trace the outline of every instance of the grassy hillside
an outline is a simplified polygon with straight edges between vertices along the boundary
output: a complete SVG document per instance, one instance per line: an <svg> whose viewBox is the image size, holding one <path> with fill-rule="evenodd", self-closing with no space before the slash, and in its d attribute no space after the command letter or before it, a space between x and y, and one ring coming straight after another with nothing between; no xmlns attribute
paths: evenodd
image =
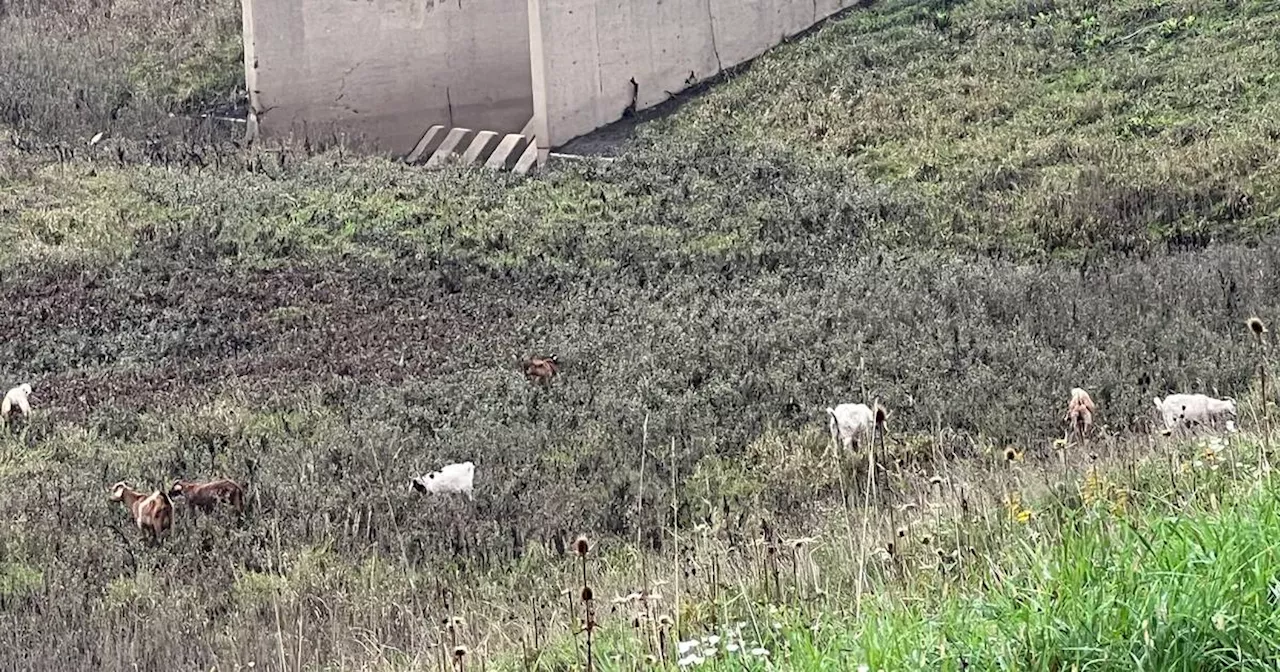
<svg viewBox="0 0 1280 672"><path fill-rule="evenodd" d="M1236 396L1243 426L1260 430L1259 358L1243 321L1279 314L1280 53L1265 44L1280 28L1280 9L1270 2L878 2L768 55L637 135L614 163L560 166L533 180L458 169L429 172L380 159L239 148L184 114L238 104L237 5L64 2L0 4L0 342L4 386L31 381L38 414L0 441L0 482L27 494L0 502L0 650L24 652L23 669L78 663L108 669L294 663L411 668L450 647L438 621L466 612L466 642L492 661L539 649L555 661L574 602L560 595L577 566L561 553L579 532L601 542L596 567L623 594L656 576L685 577L690 530L711 525L727 544L826 529L838 542L883 546L928 492L930 475L954 468L945 502L993 512L1008 489L1044 498L1081 479L1093 450L1121 476L1150 456L1151 397L1177 390ZM252 482L252 511L239 524L180 515L172 542L147 550L105 489L121 478L148 486L224 474ZM824 454L826 405L876 396L894 411L871 499L865 458L832 469ZM1070 387L1087 386L1101 406L1102 442L1058 457L1051 448ZM478 502L417 498L408 477L462 458L477 462ZM1100 528L1048 529L1027 556L978 555L990 562L1049 562L1057 539L1133 544L1111 522ZM846 633L860 630L833 609L856 593L849 554L823 560L825 607ZM1103 593L1083 598L1062 626L1042 622L1022 633L1070 651ZM753 594L729 610L714 599L662 606L690 627L779 595ZM558 352L563 373L547 391L528 386L512 358ZM1151 670L1203 661L1212 633L1183 629L1184 653L1150 661ZM1268 486L1216 514L1251 535L1244 517L1267 509ZM1140 497L1135 526L1166 536L1164 500ZM890 625L927 612L906 597L882 612ZM1020 482L998 458L1006 447L1027 455ZM994 592L987 613L1003 614L1016 593ZM975 642L995 618L956 625ZM1110 640L1098 645L1116 666L1128 649ZM928 607L970 613L972 602L941 600ZM807 645L845 648L847 633ZM953 529L973 531L989 523L968 518ZM1007 589L1040 589L1031 576ZM1130 491L1152 482L1125 477Z"/></svg>
<svg viewBox="0 0 1280 672"><path fill-rule="evenodd" d="M169 115L196 115L209 112L226 113L244 105L240 3L236 0L153 2L146 0L7 0L0 5L0 63L4 63L4 76L0 83L0 123L34 146L58 143L72 149L100 131L135 138L179 137L199 126L184 127L184 119L171 120Z"/></svg>

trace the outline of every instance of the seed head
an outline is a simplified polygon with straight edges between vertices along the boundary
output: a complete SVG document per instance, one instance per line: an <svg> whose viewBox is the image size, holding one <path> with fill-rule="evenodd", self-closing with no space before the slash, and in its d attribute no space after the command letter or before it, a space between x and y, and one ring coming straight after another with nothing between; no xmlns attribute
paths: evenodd
<svg viewBox="0 0 1280 672"><path fill-rule="evenodd" d="M659 625L664 628L669 627L673 624L671 617L667 615L662 615L659 619Z"/></svg>
<svg viewBox="0 0 1280 672"><path fill-rule="evenodd" d="M1004 458L1006 462L1011 462L1015 460L1018 455L1013 447L1009 447L1004 450Z"/></svg>
<svg viewBox="0 0 1280 672"><path fill-rule="evenodd" d="M930 479L930 483L933 485L941 485L943 481L942 476L934 474Z"/></svg>
<svg viewBox="0 0 1280 672"><path fill-rule="evenodd" d="M458 646L453 649L453 656L457 659L461 659L467 655L468 651L465 646Z"/></svg>
<svg viewBox="0 0 1280 672"><path fill-rule="evenodd" d="M904 526L898 528L896 532L898 538L905 538L907 534L907 528Z"/></svg>
<svg viewBox="0 0 1280 672"><path fill-rule="evenodd" d="M584 586L581 593L581 597L582 601L587 602L591 601L593 598L593 593L592 589L588 586Z"/></svg>
<svg viewBox="0 0 1280 672"><path fill-rule="evenodd" d="M1260 342L1264 336L1269 332L1264 322L1259 318L1255 316L1250 318L1247 322L1247 324L1254 337Z"/></svg>
<svg viewBox="0 0 1280 672"><path fill-rule="evenodd" d="M931 534L925 533L921 538L921 543L926 546L930 544L932 540Z"/></svg>
<svg viewBox="0 0 1280 672"><path fill-rule="evenodd" d="M590 546L587 537L585 536L579 536L575 542L574 546L576 553L580 556L584 556L588 553Z"/></svg>

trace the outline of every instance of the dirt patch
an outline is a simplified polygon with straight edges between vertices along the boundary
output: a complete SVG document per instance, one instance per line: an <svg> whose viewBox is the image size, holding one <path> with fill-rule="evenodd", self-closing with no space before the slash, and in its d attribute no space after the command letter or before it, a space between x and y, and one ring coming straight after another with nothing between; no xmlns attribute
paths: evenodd
<svg viewBox="0 0 1280 672"><path fill-rule="evenodd" d="M214 381L233 381L239 389L262 389L282 383L299 384L341 377L388 382L431 376L448 367L450 347L466 337L485 343L501 341L504 322L514 314L506 300L492 292L453 292L426 269L403 272L353 267L302 268L256 271L206 267L175 270L157 266L90 274L48 274L4 285L0 298L8 308L0 317L0 350L16 378L33 379L44 404L79 414L104 404L135 410L178 403L193 395L204 396Z"/></svg>

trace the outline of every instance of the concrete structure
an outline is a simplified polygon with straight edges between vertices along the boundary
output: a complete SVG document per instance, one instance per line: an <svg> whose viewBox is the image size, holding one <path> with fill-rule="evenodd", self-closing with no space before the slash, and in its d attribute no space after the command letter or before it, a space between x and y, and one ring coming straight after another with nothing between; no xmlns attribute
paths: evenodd
<svg viewBox="0 0 1280 672"><path fill-rule="evenodd" d="M691 85L750 59L844 8L857 4L857 0L665 0L651 3L628 0L527 0L529 4L535 135L542 153L622 117L626 110L642 110L662 102Z"/></svg>
<svg viewBox="0 0 1280 672"><path fill-rule="evenodd" d="M267 137L305 136L318 142L342 133L350 141L435 166L453 156L469 163L510 166L509 154L526 171L532 154L544 163L551 149L638 110L657 105L684 89L749 59L859 0L396 0L244 0L246 78L250 90L251 126ZM494 148L499 160L485 160L497 135L507 136ZM510 134L535 138L534 150Z"/></svg>
<svg viewBox="0 0 1280 672"><path fill-rule="evenodd" d="M521 130L532 115L527 11L523 0L242 0L245 47L246 82L258 132L264 137L306 136L315 143L342 133L351 144L402 155L409 153L432 124L515 132Z"/></svg>

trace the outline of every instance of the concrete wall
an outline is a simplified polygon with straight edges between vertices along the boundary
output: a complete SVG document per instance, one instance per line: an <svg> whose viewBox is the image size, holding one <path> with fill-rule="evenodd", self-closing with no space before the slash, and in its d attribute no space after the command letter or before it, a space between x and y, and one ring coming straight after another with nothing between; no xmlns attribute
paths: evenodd
<svg viewBox="0 0 1280 672"><path fill-rule="evenodd" d="M316 139L331 138L337 129L370 149L406 154L432 124L519 133L533 115L526 0L243 0L246 76L259 133L265 138L305 133Z"/></svg>
<svg viewBox="0 0 1280 672"><path fill-rule="evenodd" d="M754 57L843 8L853 5L858 0L528 0L531 30L535 128L540 148L554 147L621 118L631 104L639 111L657 104L689 86Z"/></svg>

